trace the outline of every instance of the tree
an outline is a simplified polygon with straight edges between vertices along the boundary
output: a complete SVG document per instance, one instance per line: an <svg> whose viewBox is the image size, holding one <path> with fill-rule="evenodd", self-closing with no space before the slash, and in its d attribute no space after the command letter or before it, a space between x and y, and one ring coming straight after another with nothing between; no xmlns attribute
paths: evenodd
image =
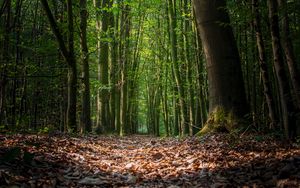
<svg viewBox="0 0 300 188"><path fill-rule="evenodd" d="M109 34L110 30L109 25L110 27L109 9L111 4L109 0L96 0L97 16L97 28L99 33L98 44L98 77L100 85L98 96L98 111L97 128L98 132L102 132L108 128L110 124L109 115L109 94L108 90L109 84L109 68L108 70L109 62Z"/></svg>
<svg viewBox="0 0 300 188"><path fill-rule="evenodd" d="M52 30L56 38L60 48L62 54L68 66L68 97L67 102L68 100L67 109L67 122L68 128L77 133L76 115L77 109L76 111L77 95L77 68L74 50L74 34L73 17L72 0L68 0L67 2L68 22L68 50L62 36L62 35L60 31L48 4L48 0L41 0L44 9Z"/></svg>
<svg viewBox="0 0 300 188"><path fill-rule="evenodd" d="M0 68L1 68L0 77L0 125L1 125L4 118L5 110L5 97L6 93L7 75L7 65L10 61L9 48L9 35L11 31L11 0L6 0L8 1L4 1L2 6L1 9L1 15L4 11L5 12L4 21L3 25L5 29L4 30L4 42L3 49L1 53L1 60L6 63L2 65L1 63Z"/></svg>
<svg viewBox="0 0 300 188"><path fill-rule="evenodd" d="M120 33L119 39L120 37L119 50L119 60L118 58L120 68L120 72L121 76L120 80L121 84L120 92L120 127L119 131L120 136L122 136L129 133L128 122L127 109L128 111L128 70L130 59L130 53L129 49L130 47L129 45L130 41L131 21L130 14L131 8L129 4L127 3L121 2L121 9L122 7L120 22Z"/></svg>
<svg viewBox="0 0 300 188"><path fill-rule="evenodd" d="M279 4L279 8L281 8L283 13L281 24L282 26L282 44L285 54L288 67L290 75L291 81L294 91L295 100L297 104L297 107L300 108L300 73L298 69L296 59L295 57L293 44L291 38L290 28L289 23L289 19L287 7L287 0L278 0Z"/></svg>
<svg viewBox="0 0 300 188"><path fill-rule="evenodd" d="M243 78L239 56L236 43L233 34L228 14L226 11L226 0L200 0L202 1L193 0L195 14L206 60L207 64L206 66L208 75L209 108L209 112L212 113L219 107L228 112L231 112L235 115L240 118L247 114L248 110L244 87Z"/></svg>
<svg viewBox="0 0 300 188"><path fill-rule="evenodd" d="M266 60L266 54L262 35L260 17L258 0L252 0L252 9L254 17L253 24L256 34L256 41L259 57L259 61L261 74L263 83L264 93L266 101L268 108L268 113L270 121L270 128L274 128L277 122L275 115L275 109L274 98L272 94L271 82L270 81L268 73L268 68Z"/></svg>
<svg viewBox="0 0 300 188"><path fill-rule="evenodd" d="M280 39L279 27L278 12L278 5L277 1L272 0L268 0L268 5L270 25L270 28L272 43L273 61L276 72L276 78L277 76L279 94L281 107L282 117L282 122L286 138L289 139L294 137L296 133L295 128L296 130L295 113L295 108L291 100L291 96L288 77L287 76L285 70L284 62L281 50L282 50Z"/></svg>
<svg viewBox="0 0 300 188"><path fill-rule="evenodd" d="M168 11L169 19L169 29L170 35L169 33L171 46L171 57L173 68L174 76L176 84L176 88L175 89L178 94L178 98L180 110L180 127L179 125L180 131L180 135L184 135L184 134L188 133L187 119L186 114L185 99L184 101L185 91L183 85L182 79L180 73L180 69L178 60L177 47L177 36L176 31L177 27L176 20L176 2L173 0L168 0L168 7L169 13Z"/></svg>
<svg viewBox="0 0 300 188"><path fill-rule="evenodd" d="M80 9L81 7L80 14L80 38L81 42L82 60L82 76L83 81L82 85L83 89L82 104L82 115L81 122L86 132L92 132L90 112L90 90L89 69L89 54L87 42L87 21L88 17L87 6L87 1L85 0L80 0Z"/></svg>

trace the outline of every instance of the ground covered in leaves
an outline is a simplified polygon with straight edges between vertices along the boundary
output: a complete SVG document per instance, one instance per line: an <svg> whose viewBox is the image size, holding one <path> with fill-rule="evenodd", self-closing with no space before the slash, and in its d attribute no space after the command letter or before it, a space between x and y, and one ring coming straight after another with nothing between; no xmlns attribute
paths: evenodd
<svg viewBox="0 0 300 188"><path fill-rule="evenodd" d="M296 144L283 144L272 139L258 136L229 137L221 134L207 136L200 138L187 138L183 139L169 138L157 138L145 136L116 137L112 136L95 136L75 137L60 134L56 135L0 135L0 187L31 187L111 187L165 187L169 188L188 187L300 187L300 147Z"/></svg>

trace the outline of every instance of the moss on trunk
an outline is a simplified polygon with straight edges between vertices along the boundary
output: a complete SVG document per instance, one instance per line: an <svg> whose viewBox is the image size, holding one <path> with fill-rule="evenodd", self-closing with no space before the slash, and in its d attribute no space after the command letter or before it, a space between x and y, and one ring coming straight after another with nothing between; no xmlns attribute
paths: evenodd
<svg viewBox="0 0 300 188"><path fill-rule="evenodd" d="M198 136L202 136L208 133L229 133L234 132L239 128L241 128L241 120L235 116L233 112L231 111L226 111L224 108L220 107L216 107L214 111L210 113L208 119L203 127L196 135Z"/></svg>

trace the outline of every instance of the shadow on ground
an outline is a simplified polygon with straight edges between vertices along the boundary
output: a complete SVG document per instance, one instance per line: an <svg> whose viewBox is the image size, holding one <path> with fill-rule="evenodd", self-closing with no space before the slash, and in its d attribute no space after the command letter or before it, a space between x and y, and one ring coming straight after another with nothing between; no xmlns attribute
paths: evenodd
<svg viewBox="0 0 300 188"><path fill-rule="evenodd" d="M64 136L58 137L14 135L15 136L0 135L0 187L131 187L167 187L171 188L184 187L300 187L300 150L298 146L283 146L273 141L258 142L250 139L231 145L220 136L211 137L203 140L193 138L181 140L175 139L162 139L150 137L129 137L125 138L111 137L85 137L75 138Z"/></svg>

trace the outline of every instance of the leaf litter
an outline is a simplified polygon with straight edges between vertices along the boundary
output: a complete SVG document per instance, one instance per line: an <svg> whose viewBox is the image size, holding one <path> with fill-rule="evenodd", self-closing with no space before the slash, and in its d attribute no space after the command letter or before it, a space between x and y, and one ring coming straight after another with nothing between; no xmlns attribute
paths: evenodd
<svg viewBox="0 0 300 188"><path fill-rule="evenodd" d="M282 143L270 138L260 140L250 135L241 138L229 139L225 134L213 134L200 138L190 137L182 139L170 138L158 138L138 135L125 137L109 136L83 136L73 137L66 135L45 136L37 135L0 135L0 187L26 187L30 188L41 187L49 188L56 187L164 187L168 188L187 187L277 187L300 187L300 145Z"/></svg>

